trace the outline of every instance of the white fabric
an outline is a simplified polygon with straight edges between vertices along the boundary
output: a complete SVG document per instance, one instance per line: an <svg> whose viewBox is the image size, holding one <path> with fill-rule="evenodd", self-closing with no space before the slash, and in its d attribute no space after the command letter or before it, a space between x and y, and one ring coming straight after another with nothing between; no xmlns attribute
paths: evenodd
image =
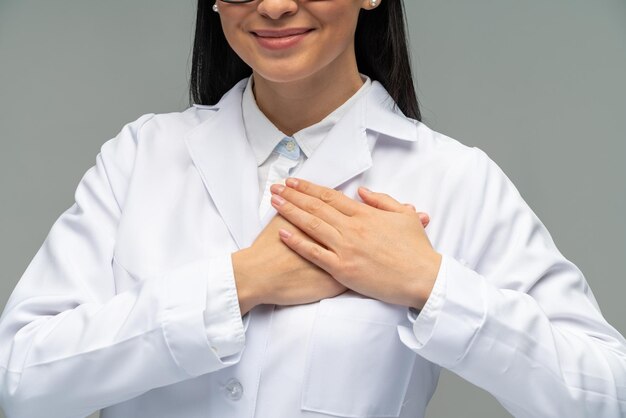
<svg viewBox="0 0 626 418"><path fill-rule="evenodd" d="M278 155L276 159L271 163L266 178L262 180L265 183L261 194L261 200L259 210L259 216L262 217L266 214L271 204L270 200L271 196L270 186L275 183L284 184L286 179L299 164L301 157L297 160L292 160L282 155ZM262 175L260 172L259 174L260 178Z"/></svg>
<svg viewBox="0 0 626 418"><path fill-rule="evenodd" d="M273 182L284 183L284 179L289 176L284 173L295 173L298 167L312 154L335 124L346 112L353 103L366 93L371 85L371 79L366 75L360 74L364 82L360 89L345 102L320 121L291 135L302 152L299 159L295 163L273 151L280 141L287 136L272 123L258 107L253 93L254 77L250 76L247 80L242 99L242 111L245 130L247 138L254 153L258 166L259 198L260 211L263 216L269 207L269 202L271 195L269 188ZM270 177L272 182L267 181Z"/></svg>
<svg viewBox="0 0 626 418"><path fill-rule="evenodd" d="M492 394L515 417L620 417L626 415L626 341L603 317L582 272L559 252L549 233L502 170L481 149L466 146L403 115L377 80L341 117L298 170L298 176L355 197L359 185L388 194L431 215L426 232L434 248L443 255L435 292L413 324L408 309L350 293L294 307L257 306L241 319L229 254L250 245L276 212L272 207L260 218L258 164L243 127L242 96L247 82L244 78L212 106L194 106L182 112L143 115L103 145L94 165L77 184L75 203L59 217L13 291L0 318L0 403L8 418L35 417L80 418L102 408L101 418L300 417L422 417L443 366Z"/></svg>

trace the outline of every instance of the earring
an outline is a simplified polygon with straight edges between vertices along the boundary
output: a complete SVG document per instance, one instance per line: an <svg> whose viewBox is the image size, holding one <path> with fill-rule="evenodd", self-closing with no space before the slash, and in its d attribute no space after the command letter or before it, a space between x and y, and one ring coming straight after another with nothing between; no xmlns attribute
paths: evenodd
<svg viewBox="0 0 626 418"><path fill-rule="evenodd" d="M215 12L219 12L218 9L217 3L216 3L212 6L212 10Z"/></svg>
<svg viewBox="0 0 626 418"><path fill-rule="evenodd" d="M377 4L377 0L371 0L370 3L372 7L375 7Z"/></svg>

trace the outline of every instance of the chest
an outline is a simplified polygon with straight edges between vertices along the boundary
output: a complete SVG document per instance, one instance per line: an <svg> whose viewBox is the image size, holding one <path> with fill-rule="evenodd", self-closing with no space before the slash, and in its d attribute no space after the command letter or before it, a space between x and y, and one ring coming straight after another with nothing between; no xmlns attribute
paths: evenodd
<svg viewBox="0 0 626 418"><path fill-rule="evenodd" d="M258 416L275 416L276 410L282 410L283 416L294 416L302 410L322 416L326 413L341 417L401 416L411 382L421 388L413 391L421 400L415 403L414 417L425 406L436 382L436 368L416 355L399 340L397 327L408 325L406 308L364 297L349 291L337 297L306 305L291 307L258 306L250 312L250 320L246 335L246 347L240 362L234 366L200 377L193 385L189 382L151 391L134 401L166 408L184 402L223 417L224 411L255 408ZM240 249L194 164L184 159L155 158L149 161L140 161L129 188L115 246L116 292L122 292L159 273L196 259ZM373 166L337 186L347 196L359 200L355 190L362 185L376 191L387 193L404 203L410 203L431 216L427 233L435 248L455 243L455 237L445 235L438 219L442 191L437 185L437 165L416 155L413 160L386 152L373 152ZM258 214L258 200L245 198L255 194L254 188L244 188L235 183L228 185L232 190L232 198L255 206L253 213ZM237 399L232 399L242 386L244 395Z"/></svg>
<svg viewBox="0 0 626 418"><path fill-rule="evenodd" d="M131 180L117 234L114 253L115 262L127 273L117 278L116 291L121 292L150 276L196 259L240 249L224 216L202 179L201 174L184 152L178 154L169 152L138 160L136 169ZM374 191L386 193L403 203L411 203L420 211L428 213L431 220L425 231L435 249L455 254L462 250L458 246L460 229L445 227L454 220L444 219L447 194L440 180L446 174L440 163L430 157L395 149L389 150L382 147L374 147L372 155L373 163L370 168L343 182L337 188L347 196L358 201L357 188L362 185ZM260 225L262 205L266 206L262 213L268 214L269 195L260 195L257 189L232 182L226 177L221 180L226 184L235 206L249 206L250 210L241 212L233 221L248 225L255 225L249 218L254 216ZM307 161L295 165L295 176ZM264 186L279 179L265 177ZM249 167L260 180L258 167ZM275 172L274 167L268 171L270 175Z"/></svg>

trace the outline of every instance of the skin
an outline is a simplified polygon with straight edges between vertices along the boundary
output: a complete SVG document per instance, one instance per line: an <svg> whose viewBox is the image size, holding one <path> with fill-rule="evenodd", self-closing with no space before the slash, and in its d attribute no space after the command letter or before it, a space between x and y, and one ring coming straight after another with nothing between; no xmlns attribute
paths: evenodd
<svg viewBox="0 0 626 418"><path fill-rule="evenodd" d="M297 305L335 296L349 289L386 302L421 309L430 294L439 270L441 256L432 247L423 229L429 220L427 215L384 194L359 192L362 202L351 199L338 192L300 179L299 185L279 190L278 185L272 185L272 202L278 213L260 234L251 246L232 254L233 267L242 316L258 304ZM354 37L359 11L374 9L369 0L259 0L245 4L217 3L223 31L231 47L253 70L253 91L260 110L287 136L321 120L353 95L363 84L357 66L354 48ZM296 28L314 29L294 47L277 51L268 50L260 46L252 32L256 30Z"/></svg>
<svg viewBox="0 0 626 418"><path fill-rule="evenodd" d="M369 0L324 0L320 1L270 0L257 1L245 4L217 3L224 34L231 47L253 70L255 98L260 109L281 131L288 135L320 121L354 94L363 84L357 66L353 43L359 9L372 9ZM295 27L315 29L294 48L278 51L269 51L259 46L250 31L262 29L282 29Z"/></svg>

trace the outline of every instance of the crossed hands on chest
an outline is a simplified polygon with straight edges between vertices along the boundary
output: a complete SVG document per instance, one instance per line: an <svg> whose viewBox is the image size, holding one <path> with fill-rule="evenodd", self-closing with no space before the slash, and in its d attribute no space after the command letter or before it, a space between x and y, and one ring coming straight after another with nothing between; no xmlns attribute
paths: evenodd
<svg viewBox="0 0 626 418"><path fill-rule="evenodd" d="M348 289L385 302L421 309L430 295L441 264L441 255L434 250L425 232L430 219L426 213L417 212L411 204L402 204L387 194L370 192L363 188L357 190L362 202L351 199L341 192L300 179L289 178L286 182L286 187L279 184L272 185L272 203L278 214L270 221L251 246L232 254L233 266L242 316L258 304L296 305L314 302L340 294Z"/></svg>

